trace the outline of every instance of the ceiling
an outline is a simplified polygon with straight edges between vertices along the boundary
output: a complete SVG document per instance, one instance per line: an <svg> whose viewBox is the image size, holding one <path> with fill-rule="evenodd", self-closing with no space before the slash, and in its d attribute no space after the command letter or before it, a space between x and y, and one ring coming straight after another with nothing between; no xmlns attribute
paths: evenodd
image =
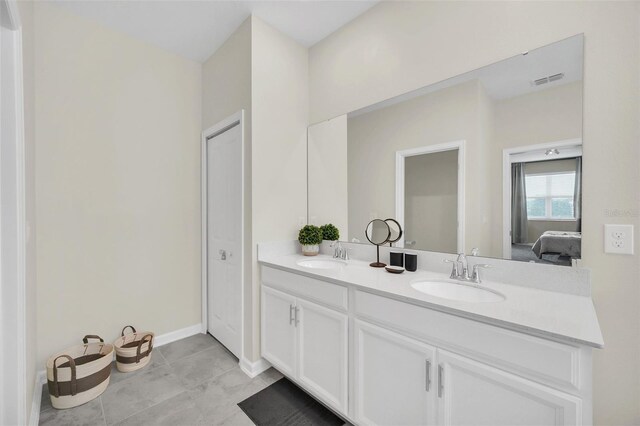
<svg viewBox="0 0 640 426"><path fill-rule="evenodd" d="M535 49L492 64L395 97L366 107L350 113L352 117L383 108L414 98L473 80L479 80L490 97L495 100L503 100L536 92L581 80L583 79L583 35L576 35L552 44ZM531 83L535 80L560 73L564 75L562 79L538 86Z"/></svg>
<svg viewBox="0 0 640 426"><path fill-rule="evenodd" d="M161 48L199 62L203 62L211 56L238 27L252 13L306 47L313 45L363 13L377 3L379 0L335 0L264 1L174 0L170 1L156 0L128 0L124 1L102 0L55 0L56 3L74 14L95 20L107 27L117 30Z"/></svg>

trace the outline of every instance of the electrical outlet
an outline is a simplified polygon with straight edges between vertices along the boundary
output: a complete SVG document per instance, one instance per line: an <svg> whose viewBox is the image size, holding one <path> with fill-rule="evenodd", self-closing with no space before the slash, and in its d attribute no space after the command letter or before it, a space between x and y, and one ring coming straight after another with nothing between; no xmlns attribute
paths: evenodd
<svg viewBox="0 0 640 426"><path fill-rule="evenodd" d="M604 229L604 249L605 253L622 254L634 254L634 234L633 225L623 225L605 224Z"/></svg>

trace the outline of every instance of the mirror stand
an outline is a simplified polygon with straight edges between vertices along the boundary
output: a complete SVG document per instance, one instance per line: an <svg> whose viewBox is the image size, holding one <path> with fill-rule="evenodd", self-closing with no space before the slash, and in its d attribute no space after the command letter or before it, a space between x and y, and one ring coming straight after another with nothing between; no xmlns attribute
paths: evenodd
<svg viewBox="0 0 640 426"><path fill-rule="evenodd" d="M370 264L371 267L382 268L380 267L385 267L388 266L384 263L380 262L380 245L376 245L377 255L377 261Z"/></svg>

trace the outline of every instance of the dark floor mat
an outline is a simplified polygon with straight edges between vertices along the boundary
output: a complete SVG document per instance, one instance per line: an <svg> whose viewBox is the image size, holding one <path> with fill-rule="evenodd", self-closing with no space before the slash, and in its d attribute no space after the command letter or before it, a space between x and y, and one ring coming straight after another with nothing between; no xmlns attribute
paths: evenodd
<svg viewBox="0 0 640 426"><path fill-rule="evenodd" d="M237 404L251 420L258 426L341 426L346 423L287 379L283 378L268 387Z"/></svg>

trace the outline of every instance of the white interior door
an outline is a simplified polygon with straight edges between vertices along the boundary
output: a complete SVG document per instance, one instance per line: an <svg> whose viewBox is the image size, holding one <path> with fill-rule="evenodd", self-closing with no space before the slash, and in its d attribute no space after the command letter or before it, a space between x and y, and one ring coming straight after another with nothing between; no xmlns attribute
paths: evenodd
<svg viewBox="0 0 640 426"><path fill-rule="evenodd" d="M207 312L208 331L240 359L241 354L242 260L242 138L240 124L236 125L208 139L206 143L207 168Z"/></svg>

